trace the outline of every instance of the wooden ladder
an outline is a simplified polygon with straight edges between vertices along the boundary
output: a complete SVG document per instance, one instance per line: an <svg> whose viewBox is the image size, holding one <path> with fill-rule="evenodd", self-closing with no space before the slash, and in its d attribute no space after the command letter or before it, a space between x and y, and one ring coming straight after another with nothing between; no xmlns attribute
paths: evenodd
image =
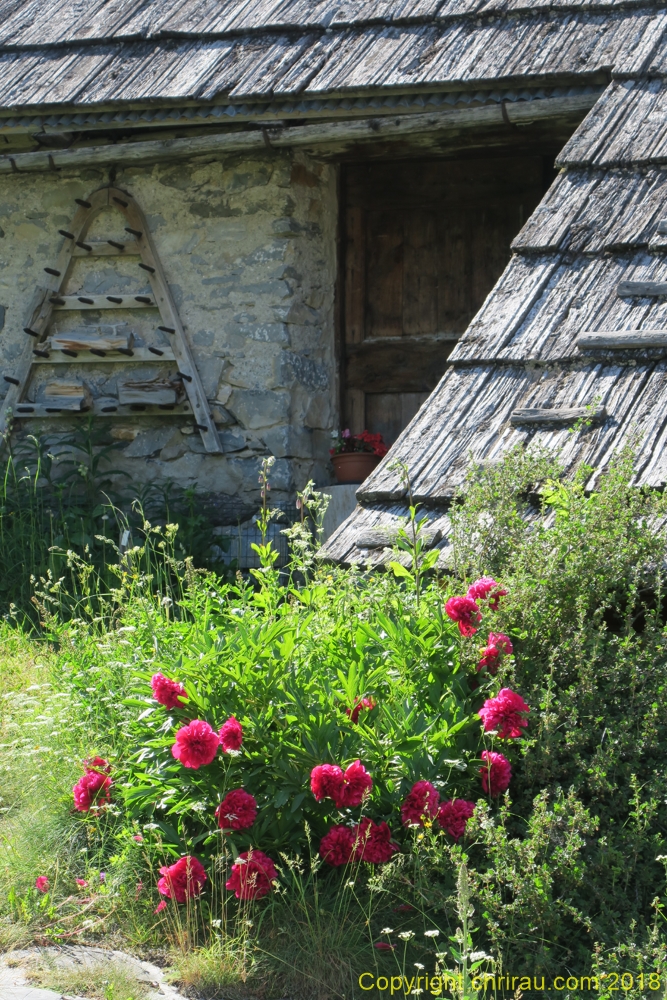
<svg viewBox="0 0 667 1000"><path fill-rule="evenodd" d="M0 433L5 440L12 420L38 417L67 416L92 411L95 416L149 415L192 414L207 452L221 454L222 449L193 355L143 214L136 201L126 192L114 187L107 187L96 191L85 200L76 198L78 207L68 230L59 230L64 242L54 266L44 268L48 278L45 284L36 290L26 315L24 329L29 339L12 374L5 374L4 379L9 385L0 414ZM156 404L140 405L111 400L91 401L90 405L54 406L24 402L34 365L68 361L72 363L98 363L102 360L127 363L131 360L145 364L148 360L157 364L173 360L177 366L176 378L182 382L188 402L172 405ZM111 352L96 350L65 350L46 343L54 312L60 310L152 308L158 310L161 322L157 329L169 335L170 348L111 348ZM77 259L86 256L139 257L138 266L150 282L152 295L105 294L101 295L68 295L62 293ZM95 216L108 207L116 209L125 216L128 240L86 240L86 234Z"/></svg>

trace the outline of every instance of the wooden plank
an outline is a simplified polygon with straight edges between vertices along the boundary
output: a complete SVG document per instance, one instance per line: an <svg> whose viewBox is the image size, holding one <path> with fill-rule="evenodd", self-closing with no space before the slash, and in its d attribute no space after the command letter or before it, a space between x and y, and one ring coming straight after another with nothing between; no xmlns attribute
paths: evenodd
<svg viewBox="0 0 667 1000"><path fill-rule="evenodd" d="M74 257L88 256L92 257L101 256L122 256L139 255L140 253L136 240L124 241L122 240L114 241L115 245L106 240L86 240L79 242L84 242L87 246L82 246L75 244L72 253Z"/></svg>
<svg viewBox="0 0 667 1000"><path fill-rule="evenodd" d="M661 220L658 224L656 228L656 234L663 236L667 235L667 220Z"/></svg>
<svg viewBox="0 0 667 1000"><path fill-rule="evenodd" d="M118 387L118 401L122 404L175 404L178 400L178 389L167 379L157 379L150 381L120 383Z"/></svg>
<svg viewBox="0 0 667 1000"><path fill-rule="evenodd" d="M667 295L667 282L647 281L621 281L617 287L617 295L620 297L631 297L660 296Z"/></svg>
<svg viewBox="0 0 667 1000"><path fill-rule="evenodd" d="M657 347L667 347L667 330L652 330L619 331L584 331L576 339L576 343L579 348L607 349L623 349Z"/></svg>
<svg viewBox="0 0 667 1000"><path fill-rule="evenodd" d="M348 346L346 353L344 375L346 387L371 392L423 392L433 390L444 372L448 358L456 341L454 334L451 338L384 338L379 342L368 340L361 344Z"/></svg>
<svg viewBox="0 0 667 1000"><path fill-rule="evenodd" d="M159 362L172 362L176 359L172 350L167 347L159 347L160 355L156 354L149 348L135 346L131 348L131 356L117 353L106 354L102 356L85 351L75 351L76 358L56 350L43 349L48 353L48 357L35 356L32 363L36 365L63 364L105 364Z"/></svg>
<svg viewBox="0 0 667 1000"><path fill-rule="evenodd" d="M346 215L345 275L345 344L361 343L364 339L365 329L366 280L365 212L361 206L347 208Z"/></svg>
<svg viewBox="0 0 667 1000"><path fill-rule="evenodd" d="M372 118L359 121L339 121L234 133L223 132L188 138L119 143L113 146L113 163L149 163L209 154L224 155L235 152L266 151L265 135L274 148L300 147L320 152L327 146L332 156L354 147L361 142L377 142L439 132L457 132L462 128L505 126L501 106L496 103L427 113ZM45 151L0 156L0 173L31 171L44 172L88 165L108 166L111 152L108 146L91 146L77 149ZM583 114L597 102L598 93L591 93L513 103L509 113L514 123L525 124L569 114Z"/></svg>
<svg viewBox="0 0 667 1000"><path fill-rule="evenodd" d="M131 336L130 332L122 334L97 336L73 333L67 334L56 334L48 338L48 342L51 348L56 350L87 351L93 349L106 352L111 351L126 350L130 348Z"/></svg>
<svg viewBox="0 0 667 1000"><path fill-rule="evenodd" d="M367 224L366 323L365 337L401 337L403 333L404 252L405 246L404 226L407 220L407 213L396 205L392 209L368 211Z"/></svg>
<svg viewBox="0 0 667 1000"><path fill-rule="evenodd" d="M41 403L24 402L17 404L13 415L15 419L47 418L70 417L78 413L83 415L92 414L97 418L139 417L192 416L192 408L187 401L174 405L138 404L124 405L119 403L117 399L94 399L89 407L78 411L74 411L56 407L47 407Z"/></svg>
<svg viewBox="0 0 667 1000"><path fill-rule="evenodd" d="M345 406L345 410L343 416L343 426L349 428L353 434L359 433L365 429L366 422L365 401L365 395L362 389L346 389L344 398Z"/></svg>
<svg viewBox="0 0 667 1000"><path fill-rule="evenodd" d="M515 424L543 424L566 425L574 423L579 420L600 421L606 417L606 411L604 407L587 407L552 408L519 408L512 411L510 417L510 423Z"/></svg>
<svg viewBox="0 0 667 1000"><path fill-rule="evenodd" d="M52 295L49 301L55 311L73 310L126 309L134 309L155 308L157 303L153 294L147 293L136 295L101 295L97 294L63 295Z"/></svg>

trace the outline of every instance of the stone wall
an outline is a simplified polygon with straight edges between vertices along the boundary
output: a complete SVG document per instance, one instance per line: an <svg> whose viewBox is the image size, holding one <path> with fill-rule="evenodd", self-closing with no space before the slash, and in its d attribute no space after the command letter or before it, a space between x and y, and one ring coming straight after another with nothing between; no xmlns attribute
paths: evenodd
<svg viewBox="0 0 667 1000"><path fill-rule="evenodd" d="M218 523L232 523L256 510L258 499L258 471L262 455L275 455L272 482L274 499L286 503L310 477L320 486L331 481L328 451L331 431L338 423L334 341L334 300L337 212L335 167L268 150L266 156L117 169L114 184L130 192L143 209L194 352L224 448L224 455L206 455L200 435L187 417L108 418L110 434L121 446L112 463L139 483L170 480L182 487L194 486L218 508ZM2 177L0 188L0 373L9 374L24 345L24 313L35 287L43 283L43 267L53 265L62 241L57 229L66 229L76 208L75 200L110 182L109 172L86 170L78 173L18 174ZM115 258L96 258L79 262L65 291L109 294L113 290L136 294L148 290L133 263ZM75 365L41 366L28 396L36 399L46 378L83 377L94 395L110 395L118 375L150 378L162 370L138 364ZM159 343L154 311L106 312L56 313L58 328L64 330L124 321L147 343ZM111 210L98 217L88 235L114 239L123 235L123 216ZM52 439L72 424L53 420L49 426L34 420L17 424L17 435L39 431Z"/></svg>

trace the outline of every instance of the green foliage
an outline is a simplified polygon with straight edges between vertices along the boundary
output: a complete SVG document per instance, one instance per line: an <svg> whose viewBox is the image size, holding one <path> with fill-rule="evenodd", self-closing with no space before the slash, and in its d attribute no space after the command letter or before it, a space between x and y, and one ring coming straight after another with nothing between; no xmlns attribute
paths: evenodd
<svg viewBox="0 0 667 1000"><path fill-rule="evenodd" d="M131 741L141 749L128 767L126 800L133 815L156 822L164 839L181 852L187 843L201 851L216 844L213 814L226 791L242 786L256 797L261 811L250 833L233 833L228 840L240 851L252 844L266 850L303 850L305 821L319 840L338 815L330 800L317 804L308 787L311 768L322 763L348 764L359 758L373 775L374 789L369 810L373 817L396 821L397 806L415 779L428 778L446 789L453 768L465 767L464 756L474 751L477 722L470 719L467 683L458 663L456 629L443 615L438 590L428 592L419 610L406 606L391 579L365 581L350 574L331 574L298 591L290 581L273 584L274 615L267 614L264 599L246 586L207 589L189 609L196 624L176 656L156 654L136 675L136 695L126 703L139 710ZM220 754L212 766L188 771L170 754L177 728L195 718L205 719L217 729L232 713L244 725L244 745L238 758ZM189 698L187 705L170 713L151 702L150 675L158 670L185 683ZM366 696L377 704L353 725L346 713Z"/></svg>
<svg viewBox="0 0 667 1000"><path fill-rule="evenodd" d="M667 646L663 592L665 497L633 487L629 454L591 482L591 469L566 480L549 456L517 451L495 466L472 471L452 511L454 554L451 578L437 580L416 503L398 534L393 573L326 567L312 541L322 504L311 484L301 496L303 520L287 529L292 553L288 572L278 572L266 536L258 550L262 566L247 580L224 581L181 558L178 530L136 515L133 543L125 552L107 540L105 577L82 555L68 554L67 579L48 578L36 589L43 637L28 643L5 625L6 665L2 701L0 903L4 913L60 941L75 933L119 935L142 946L174 943L185 980L215 995L215 984L264 992L270 980L283 995L359 995L353 980L360 970L414 976L415 963L459 976L464 994L479 968L529 974L654 973L665 965L665 860L667 856L666 691ZM357 821L362 813L389 824L402 849L389 865L331 869L317 857L320 836L334 823ZM398 808L413 780L431 779L444 796L477 800L475 814L458 845L435 825L409 832L401 824ZM191 718L207 719L216 729L233 713L244 725L243 749L196 771L183 768L170 754L176 731ZM374 778L373 794L362 810L338 813L328 800L317 804L308 786L311 767L324 762L347 764L359 757ZM210 882L196 906L155 913L158 868L186 850L205 860ZM235 856L251 844L273 856L279 870L279 889L264 900L239 906L223 887ZM509 591L495 611L485 601L478 635L464 639L443 613L444 599L490 573ZM84 758L96 752L111 759L115 783L113 807L99 816L71 814L71 790ZM511 742L482 734L476 711L501 686L518 691L531 707L526 736ZM251 831L221 836L213 814L226 791L242 786L256 796L260 813ZM513 766L511 787L502 800L482 799L477 770L481 748L502 750ZM475 669L489 630L508 633L516 649L493 678ZM151 700L150 676L158 670L185 683L190 701L170 713ZM96 881L89 910L81 910L75 878ZM353 724L346 712L366 696L376 703ZM33 889L37 873L51 878L48 898ZM270 523L268 498L259 525Z"/></svg>

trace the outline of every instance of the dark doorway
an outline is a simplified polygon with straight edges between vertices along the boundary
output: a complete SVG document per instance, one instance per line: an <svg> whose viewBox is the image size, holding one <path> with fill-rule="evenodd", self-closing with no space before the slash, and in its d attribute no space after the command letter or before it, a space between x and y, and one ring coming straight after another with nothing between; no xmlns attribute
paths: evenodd
<svg viewBox="0 0 667 1000"><path fill-rule="evenodd" d="M392 444L435 386L445 369L447 357L505 268L510 256L510 243L541 198L553 175L553 160L539 155L477 157L473 159L367 162L343 166L344 244L342 386L343 426L357 432L365 428L382 434Z"/></svg>

